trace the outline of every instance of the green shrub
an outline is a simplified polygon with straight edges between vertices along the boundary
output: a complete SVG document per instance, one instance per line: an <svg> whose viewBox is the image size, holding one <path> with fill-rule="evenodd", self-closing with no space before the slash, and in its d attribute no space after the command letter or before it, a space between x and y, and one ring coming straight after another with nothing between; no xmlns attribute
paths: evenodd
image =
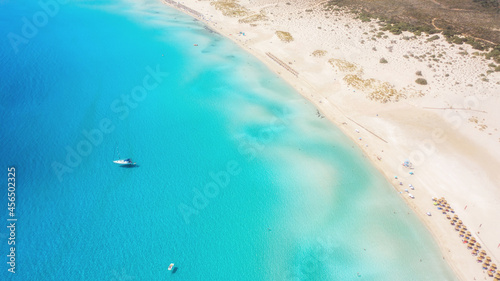
<svg viewBox="0 0 500 281"><path fill-rule="evenodd" d="M380 63L384 63L384 64L389 62L384 58L381 58L380 61Z"/></svg>
<svg viewBox="0 0 500 281"><path fill-rule="evenodd" d="M427 39L428 43L429 42L436 40L440 38L438 35L435 35Z"/></svg>
<svg viewBox="0 0 500 281"><path fill-rule="evenodd" d="M423 85L427 85L427 83L426 79L421 78L417 78L415 82L418 84Z"/></svg>
<svg viewBox="0 0 500 281"><path fill-rule="evenodd" d="M454 36L453 39L452 43L453 42L454 44L458 44L459 45L463 44L464 40L463 38L456 36Z"/></svg>
<svg viewBox="0 0 500 281"><path fill-rule="evenodd" d="M473 49L482 50L484 50L484 48L483 44L482 44L479 42L475 41L472 45Z"/></svg>
<svg viewBox="0 0 500 281"><path fill-rule="evenodd" d="M370 22L372 17L369 13L363 12L362 11L359 15L359 19L363 22Z"/></svg>
<svg viewBox="0 0 500 281"><path fill-rule="evenodd" d="M448 37L452 37L456 35L457 34L453 31L449 29L445 30L441 33L445 36Z"/></svg>

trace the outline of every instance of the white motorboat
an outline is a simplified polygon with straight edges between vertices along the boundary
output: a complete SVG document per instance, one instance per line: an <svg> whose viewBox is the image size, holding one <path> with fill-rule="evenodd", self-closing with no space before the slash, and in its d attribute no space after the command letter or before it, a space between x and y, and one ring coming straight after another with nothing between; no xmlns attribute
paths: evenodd
<svg viewBox="0 0 500 281"><path fill-rule="evenodd" d="M123 166L132 166L137 165L129 158L125 159L123 159L113 160L113 163ZM118 158L120 158L120 154L117 147L118 154ZM114 157L113 155L113 159L115 159Z"/></svg>
<svg viewBox="0 0 500 281"><path fill-rule="evenodd" d="M123 159L115 160L112 162L119 165L126 166L135 165L137 163L132 162L132 161L129 157L128 159Z"/></svg>

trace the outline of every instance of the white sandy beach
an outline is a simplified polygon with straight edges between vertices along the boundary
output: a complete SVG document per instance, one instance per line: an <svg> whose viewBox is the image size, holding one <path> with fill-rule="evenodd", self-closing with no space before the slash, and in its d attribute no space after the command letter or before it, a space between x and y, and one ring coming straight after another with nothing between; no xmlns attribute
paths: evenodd
<svg viewBox="0 0 500 281"><path fill-rule="evenodd" d="M232 12L242 12L237 16L225 16L212 0L179 2L193 10L173 6L196 17L221 34L230 38L259 59L307 98L328 118L339 127L361 147L374 164L387 178L429 229L441 247L443 255L461 280L493 280L471 254L447 219L433 206L432 197L445 197L462 221L492 259L492 263L500 264L500 149L500 72L486 74L490 62L481 57L472 55L475 51L468 45L451 45L441 38L429 42L427 34L412 39L413 34L392 35L388 31L381 35L377 22L363 23L351 14L324 10L324 1L274 1L264 0L231 2ZM294 41L285 42L276 36L276 31L289 32ZM416 198L411 200L405 191L410 183L416 188L410 191ZM408 169L401 165L408 158L415 169ZM427 85L415 84L417 77L426 79ZM381 63L383 57L388 63Z"/></svg>

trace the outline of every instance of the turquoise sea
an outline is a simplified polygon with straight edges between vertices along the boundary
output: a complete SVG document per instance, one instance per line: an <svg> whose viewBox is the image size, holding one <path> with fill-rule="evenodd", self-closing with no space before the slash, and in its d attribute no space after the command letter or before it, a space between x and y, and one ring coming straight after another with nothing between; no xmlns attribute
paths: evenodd
<svg viewBox="0 0 500 281"><path fill-rule="evenodd" d="M206 28L203 24L154 0L124 1L2 0L0 4L0 159L2 183L0 194L1 222L0 243L0 280L359 280L456 280L428 231L354 144L326 119L319 118L313 106L262 64L228 40ZM15 166L16 199L15 274L9 273L10 234L8 224L7 167ZM138 162L135 168L123 168L111 163L119 155ZM171 261L176 264L175 274L166 270Z"/></svg>

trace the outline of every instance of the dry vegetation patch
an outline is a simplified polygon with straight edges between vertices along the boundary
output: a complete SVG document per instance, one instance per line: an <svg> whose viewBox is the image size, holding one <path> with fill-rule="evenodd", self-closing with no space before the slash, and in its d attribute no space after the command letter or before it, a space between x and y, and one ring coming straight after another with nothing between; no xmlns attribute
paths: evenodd
<svg viewBox="0 0 500 281"><path fill-rule="evenodd" d="M325 50L316 50L311 54L315 57L322 57L326 55L327 51Z"/></svg>
<svg viewBox="0 0 500 281"><path fill-rule="evenodd" d="M345 72L353 72L362 73L362 69L357 66L357 65L352 63L345 60L339 59L332 59L334 58L328 60L328 62L334 67L339 69L340 71Z"/></svg>
<svg viewBox="0 0 500 281"><path fill-rule="evenodd" d="M239 23L253 23L259 21L267 21L268 19L266 15L262 12L258 14L254 14L244 18L240 19L239 18Z"/></svg>
<svg viewBox="0 0 500 281"><path fill-rule="evenodd" d="M344 77L344 81L350 86L354 88L368 93L368 97L369 99L383 103L392 102L396 102L407 97L403 92L398 90L393 86L389 83L378 80L372 78L368 79L363 79L357 75L349 74Z"/></svg>
<svg viewBox="0 0 500 281"><path fill-rule="evenodd" d="M279 39L287 43L293 41L294 39L290 33L289 32L281 31L277 31L275 32Z"/></svg>
<svg viewBox="0 0 500 281"><path fill-rule="evenodd" d="M220 10L223 14L223 15L231 17L240 17L247 16L249 13L248 9L247 9L239 4L238 4L236 0L219 0L209 3L214 6L217 10Z"/></svg>

